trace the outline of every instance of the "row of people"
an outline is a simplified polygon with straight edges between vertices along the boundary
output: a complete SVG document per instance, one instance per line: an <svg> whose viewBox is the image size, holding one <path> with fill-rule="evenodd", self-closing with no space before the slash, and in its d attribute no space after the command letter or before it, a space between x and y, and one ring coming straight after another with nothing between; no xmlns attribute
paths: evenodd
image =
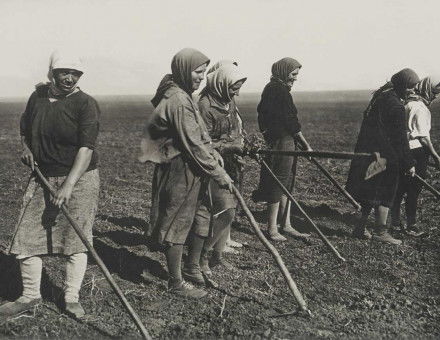
<svg viewBox="0 0 440 340"><path fill-rule="evenodd" d="M171 73L163 78L152 101L155 108L143 134L140 160L156 163L152 184L152 208L147 236L163 246L168 266L170 291L183 296L202 297L207 293L187 282L203 283L210 274L212 264L227 264L223 256L237 204L232 194L232 185L239 180L243 163L239 155L242 149L244 135L243 124L234 99L246 79L236 63L227 61L215 64L208 72L206 85L196 103L192 93L199 88L210 61L202 52L188 48L180 51L171 60ZM23 283L23 293L18 300L0 306L0 316L9 316L30 308L41 300L40 287L42 266L41 255L62 254L67 256L65 290L65 312L78 318L85 314L78 298L87 263L86 249L58 209L66 202L70 214L76 219L91 243L93 222L96 213L99 189L98 158L95 148L99 127L99 107L94 99L80 90L77 84L83 70L80 59L54 52L51 58L48 83L40 84L30 98L21 119L20 127L23 149L22 160L32 168L35 161L57 191L53 198L35 177L31 177L25 193L20 217L9 250L19 260ZM439 91L439 83L422 81L411 70L403 70L392 77L391 82L376 92L366 112L356 148L360 152L379 152L388 159L387 169L369 181L365 179L365 164L352 163L347 187L362 204L364 220L373 206L378 212L377 237L388 242L391 238L384 229L388 209L392 204L401 173L407 170L414 172L413 161L408 145L403 100L410 98L418 103L424 96L422 89L429 89L431 101ZM284 58L273 64L271 81L266 85L257 109L260 128L268 145L275 150L293 150L297 142L304 150L312 150L304 137L290 91L302 65L292 58ZM279 213L286 205L286 198L273 181L262 173L256 198L268 202L268 231L271 238L277 241L285 240L278 230ZM270 163L279 179L287 186L292 180L292 157L276 157L270 158ZM421 126L414 117L410 127L416 126L419 132L410 134L411 138L427 145L439 165L439 159L429 139L429 128ZM283 232L296 236L305 236L292 228L289 213L287 221L282 227ZM187 260L181 269L183 247L188 238L189 243ZM355 235L366 237L365 224L355 228ZM418 93L408 92L418 85ZM376 137L380 130L381 139Z"/></svg>

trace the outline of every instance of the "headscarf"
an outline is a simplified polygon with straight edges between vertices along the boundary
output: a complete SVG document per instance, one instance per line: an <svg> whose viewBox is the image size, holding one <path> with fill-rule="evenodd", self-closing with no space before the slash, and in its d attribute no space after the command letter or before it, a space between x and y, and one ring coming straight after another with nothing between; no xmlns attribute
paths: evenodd
<svg viewBox="0 0 440 340"><path fill-rule="evenodd" d="M394 89L400 97L403 97L405 90L413 88L420 80L420 79L416 73L416 72L411 69L407 68L405 68L393 75L391 79L391 83L392 83Z"/></svg>
<svg viewBox="0 0 440 340"><path fill-rule="evenodd" d="M440 92L440 77L434 76L429 76L431 77L426 77L419 81L415 87L415 93L409 97L408 101L419 101L417 100L423 101L425 105L429 106L436 97Z"/></svg>
<svg viewBox="0 0 440 340"><path fill-rule="evenodd" d="M56 69L69 69L78 71L82 73L84 72L84 68L82 63L82 59L70 51L69 52L56 50L52 54L50 58L49 65L49 70L47 76L50 82L49 85L49 95L55 98L65 97L77 91L78 91L77 82L72 89L67 93L64 91L62 91L57 87L53 72Z"/></svg>
<svg viewBox="0 0 440 340"><path fill-rule="evenodd" d="M386 83L373 93L372 99L370 100L369 104L364 112L364 117L368 116L370 112L372 107L376 101L379 97L381 95L392 90L396 91L398 95L402 97L405 90L412 88L416 85L419 80L419 77L414 70L406 68L396 73L391 77L391 81L386 82Z"/></svg>
<svg viewBox="0 0 440 340"><path fill-rule="evenodd" d="M238 66L238 64L236 61L228 60L221 60L216 63L207 71L207 75L213 72L219 68L223 66L229 65L233 65Z"/></svg>
<svg viewBox="0 0 440 340"><path fill-rule="evenodd" d="M233 85L239 81L246 81L247 77L240 73L238 67L232 64L228 64L220 67L215 70L207 75L207 82L206 89L214 98L218 103L223 105L227 104L232 101L229 92L229 88Z"/></svg>
<svg viewBox="0 0 440 340"><path fill-rule="evenodd" d="M169 88L175 84L189 94L193 93L192 84L192 78L191 73L200 66L204 64L209 64L210 61L207 56L195 49L189 48L184 48L177 53L173 58L171 64L171 68L172 74L165 75L158 86L155 96L151 101L154 107L155 107L159 104L165 93Z"/></svg>
<svg viewBox="0 0 440 340"><path fill-rule="evenodd" d="M289 74L296 69L300 69L302 66L298 61L294 59L289 57L286 57L279 60L272 65L272 77L270 78L280 81L287 86L288 78Z"/></svg>

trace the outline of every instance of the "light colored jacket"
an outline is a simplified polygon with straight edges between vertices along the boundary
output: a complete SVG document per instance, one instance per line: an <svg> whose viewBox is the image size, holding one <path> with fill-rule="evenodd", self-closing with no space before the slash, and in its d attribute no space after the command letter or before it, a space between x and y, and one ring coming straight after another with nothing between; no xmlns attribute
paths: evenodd
<svg viewBox="0 0 440 340"><path fill-rule="evenodd" d="M167 90L163 98L152 114L144 131L141 143L141 154L139 158L140 163L149 161L160 164L168 162L175 157L182 154L195 163L199 169L212 178L221 185L226 184L226 179L228 176L225 171L218 163L218 153L212 146L211 140L205 124L199 112L197 105L193 100L191 96L177 86L174 86Z"/></svg>

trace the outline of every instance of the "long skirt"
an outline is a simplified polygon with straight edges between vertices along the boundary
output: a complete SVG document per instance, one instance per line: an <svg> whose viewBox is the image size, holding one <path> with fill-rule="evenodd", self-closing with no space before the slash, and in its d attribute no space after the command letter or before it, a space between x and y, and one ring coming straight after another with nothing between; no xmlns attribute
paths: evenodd
<svg viewBox="0 0 440 340"><path fill-rule="evenodd" d="M43 185L37 177L31 177L25 192L19 219L11 243L9 252L16 255L29 256L49 254L59 254L70 255L88 251L60 209L50 202L50 192ZM92 229L97 209L99 193L99 173L96 168L83 174L74 187L67 209L70 215L76 222L86 236L89 242L92 243ZM49 182L55 189L59 189L67 176L62 177L47 177Z"/></svg>
<svg viewBox="0 0 440 340"><path fill-rule="evenodd" d="M225 188L221 188L214 180L210 180L207 190L205 192L201 192L200 198L200 205L197 209L193 225L193 232L202 237L212 236L213 232L212 228L213 224L213 219L215 219L217 214L220 214L229 209L235 209L237 206L237 201L234 194ZM230 176L238 186L239 184L240 177L238 173L239 169L237 164L232 164L233 161L229 160L229 162L225 156L225 168Z"/></svg>
<svg viewBox="0 0 440 340"><path fill-rule="evenodd" d="M199 196L201 189L207 185L185 160L179 155L172 159L169 163L157 164L154 171L152 189L152 204L150 218L150 224L146 232L146 236L150 237L156 242L160 244L168 243L173 244L184 244L193 224L194 218L197 210L200 205L200 200Z"/></svg>
<svg viewBox="0 0 440 340"><path fill-rule="evenodd" d="M253 192L253 199L256 201L262 201L270 204L280 202L283 192L280 187L263 166L260 171L260 180L258 188ZM265 157L266 164L267 163L276 176L287 189L289 187L293 177L292 168L294 160L294 157L290 156L276 155L269 155ZM274 141L272 145L270 145L271 149L277 151L295 151L295 144L293 136L286 135Z"/></svg>
<svg viewBox="0 0 440 340"><path fill-rule="evenodd" d="M364 118L355 148L355 152L364 152L368 153L379 152L381 156L387 159L386 170L374 176L367 180L365 178L367 170L373 159L363 158L357 158L352 160L349 171L346 187L347 191L362 205L368 207L382 206L391 207L393 203L397 190L400 168L399 162L396 153L379 125L372 123Z"/></svg>

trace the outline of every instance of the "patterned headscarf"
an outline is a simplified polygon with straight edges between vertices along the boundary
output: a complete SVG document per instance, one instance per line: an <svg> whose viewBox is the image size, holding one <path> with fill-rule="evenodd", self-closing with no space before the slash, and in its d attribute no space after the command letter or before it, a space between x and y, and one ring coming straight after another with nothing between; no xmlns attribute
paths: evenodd
<svg viewBox="0 0 440 340"><path fill-rule="evenodd" d="M285 57L276 62L272 65L272 78L274 78L279 81L280 81L286 85L287 85L288 79L289 74L296 69L300 69L302 66L298 61L292 58L286 57Z"/></svg>
<svg viewBox="0 0 440 340"><path fill-rule="evenodd" d="M155 107L159 104L165 93L169 88L175 84L189 94L193 93L192 84L192 78L191 73L200 66L205 64L209 64L210 60L204 54L197 50L192 48L184 48L173 57L171 64L171 68L172 74L168 74L163 77L158 87L155 95L151 101L154 107Z"/></svg>
<svg viewBox="0 0 440 340"><path fill-rule="evenodd" d="M223 66L229 65L233 65L238 66L238 64L236 61L228 60L220 60L211 67L210 68L207 72L207 75L213 72L219 68Z"/></svg>
<svg viewBox="0 0 440 340"><path fill-rule="evenodd" d="M435 100L437 96L440 92L440 77L431 76L421 79L415 87L415 94L410 96L409 101L415 101L419 100L423 101L428 107L434 99Z"/></svg>
<svg viewBox="0 0 440 340"><path fill-rule="evenodd" d="M229 88L233 85L239 81L246 81L247 78L239 72L239 68L232 64L228 65L222 66L216 70L208 74L207 79L207 83L206 88L208 92L212 94L216 101L224 105L232 101L232 99L229 94Z"/></svg>

